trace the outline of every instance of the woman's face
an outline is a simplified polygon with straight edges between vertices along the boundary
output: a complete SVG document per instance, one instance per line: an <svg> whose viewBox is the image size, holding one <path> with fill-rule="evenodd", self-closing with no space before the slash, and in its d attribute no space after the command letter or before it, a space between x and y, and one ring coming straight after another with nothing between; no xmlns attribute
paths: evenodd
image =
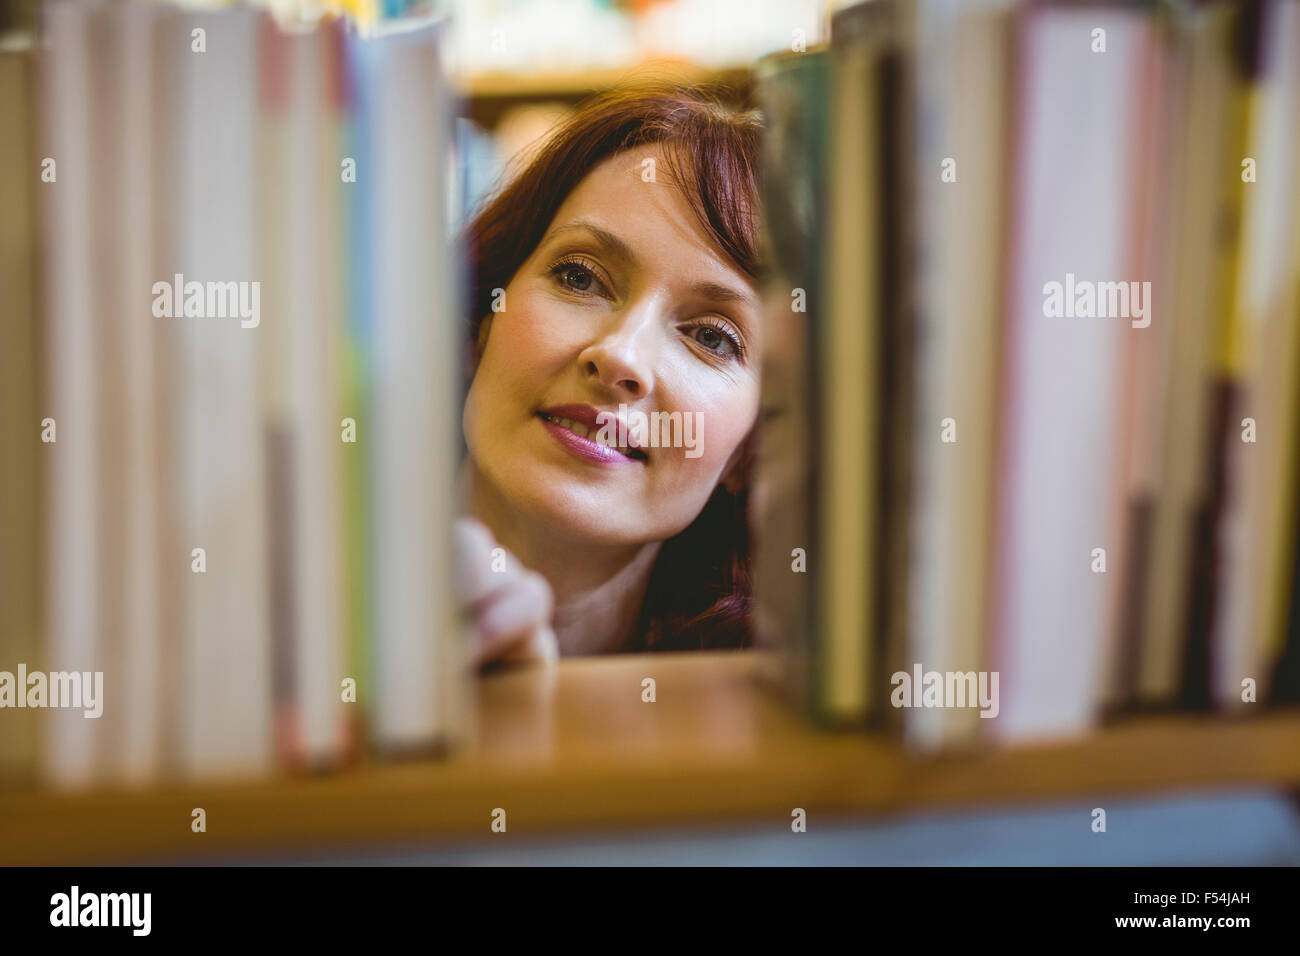
<svg viewBox="0 0 1300 956"><path fill-rule="evenodd" d="M758 299L747 277L714 248L677 186L669 181L660 149L650 147L617 154L596 167L565 200L539 245L512 278L496 311L488 317L463 421L468 450L479 472L513 507L559 529L605 544L633 544L668 539L692 523L726 472L756 417L759 399L758 358L761 354ZM655 177L643 176L647 158L654 159Z"/></svg>

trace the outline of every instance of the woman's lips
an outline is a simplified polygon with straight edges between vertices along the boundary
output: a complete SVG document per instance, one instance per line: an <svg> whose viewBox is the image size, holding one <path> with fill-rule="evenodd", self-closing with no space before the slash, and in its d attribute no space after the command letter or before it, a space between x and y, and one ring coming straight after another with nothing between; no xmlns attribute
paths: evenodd
<svg viewBox="0 0 1300 956"><path fill-rule="evenodd" d="M545 429L564 447L579 457L601 464L640 464L645 462L644 454L639 458L629 456L616 448L605 445L586 437L581 436L554 421L544 412L536 414Z"/></svg>

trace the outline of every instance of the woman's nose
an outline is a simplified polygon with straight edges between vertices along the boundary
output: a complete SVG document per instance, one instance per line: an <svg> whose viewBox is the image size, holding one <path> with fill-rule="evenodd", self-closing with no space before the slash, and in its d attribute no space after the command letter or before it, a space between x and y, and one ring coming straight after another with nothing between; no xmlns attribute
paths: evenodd
<svg viewBox="0 0 1300 956"><path fill-rule="evenodd" d="M602 334L583 350L578 357L589 375L597 380L619 398L643 398L654 389L653 365L656 348L656 332L662 324L654 315L652 308L638 308L625 311L610 317L609 324L602 329Z"/></svg>

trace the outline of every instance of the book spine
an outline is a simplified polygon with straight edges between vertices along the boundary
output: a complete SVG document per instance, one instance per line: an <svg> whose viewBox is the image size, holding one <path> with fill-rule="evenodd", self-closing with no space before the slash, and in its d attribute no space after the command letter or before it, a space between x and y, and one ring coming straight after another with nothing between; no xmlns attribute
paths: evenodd
<svg viewBox="0 0 1300 956"><path fill-rule="evenodd" d="M6 345L0 360L0 529L0 654L0 669L16 675L20 662L33 672L40 669L41 592L42 588L40 527L44 404L41 400L40 336L36 249L38 244L37 203L42 185L41 157L36 149L35 98L37 59L31 49L0 52L0 128L8 131L0 141L0 178L10 191L0 235L0 332ZM0 735L0 783L28 784L36 781L40 710L7 710L0 716L5 729ZM26 687L15 687L15 694L26 694Z"/></svg>
<svg viewBox="0 0 1300 956"><path fill-rule="evenodd" d="M90 9L70 2L49 4L44 11L48 45L43 64L43 155L53 159L52 180L45 188L46 387L43 416L53 420L56 438L44 448L47 480L45 575L45 667L51 671L102 673L105 664L100 640L100 516L94 479L99 458L96 342L93 243L85 218L94 198L94 150L90 140ZM101 741L98 722L71 708L43 712L42 778L54 788L86 787L94 781L96 756Z"/></svg>

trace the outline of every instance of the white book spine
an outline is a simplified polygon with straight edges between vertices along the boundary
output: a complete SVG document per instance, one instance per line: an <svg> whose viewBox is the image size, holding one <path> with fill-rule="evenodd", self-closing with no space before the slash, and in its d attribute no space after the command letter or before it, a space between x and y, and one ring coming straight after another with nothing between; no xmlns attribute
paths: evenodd
<svg viewBox="0 0 1300 956"><path fill-rule="evenodd" d="M453 285L459 277L449 266L445 180L450 122L433 30L424 34L386 38L371 54L367 96L372 127L373 227L373 456L372 476L376 627L374 718L376 739L381 747L401 750L434 745L449 729L446 722L458 707L459 653L450 593L449 526L455 502L454 475L459 419L453 411L459 372Z"/></svg>
<svg viewBox="0 0 1300 956"><path fill-rule="evenodd" d="M158 330L150 305L152 283L161 278L155 257L154 218L153 115L155 107L152 32L157 8L135 5L120 9L117 54L123 93L122 154L123 276L119 300L125 343L127 497L125 501L125 578L123 670L127 680L120 706L124 709L121 777L132 784L151 781L158 772L160 747L160 642L159 465L160 441L165 420L160 409L156 371Z"/></svg>
<svg viewBox="0 0 1300 956"><path fill-rule="evenodd" d="M259 316L259 327L245 327L243 318L171 318L179 330L174 381L178 381L176 434L178 457L174 474L181 551L166 560L192 562L193 548L205 549L206 571L182 576L181 612L182 758L188 776L201 778L255 775L269 770L272 761L271 662L266 531L265 469L259 409L257 363L261 322L281 322L283 316ZM182 228L178 260L186 282L257 283L254 255L256 176L257 17L245 10L179 18L173 42L190 44L191 28L205 29L206 52L190 54L176 81L184 87L179 99L181 172L174 201Z"/></svg>
<svg viewBox="0 0 1300 956"><path fill-rule="evenodd" d="M1004 152L1002 136L989 133L1004 126L1008 24L1003 0L959 6L939 0L920 4L920 96L918 130L921 170L918 186L922 235L919 329L916 338L916 423L912 552L910 556L908 666L918 662L927 671L973 672L983 667L990 530L989 503L993 496L997 351L1000 329L1000 283ZM969 741L980 723L971 710L917 708L908 712L904 731L910 744L926 749ZM952 181L941 177L947 161L954 163Z"/></svg>
<svg viewBox="0 0 1300 956"><path fill-rule="evenodd" d="M98 456L95 343L91 239L85 218L93 196L93 153L89 141L88 9L79 4L61 1L45 7L48 48L45 56L43 120L47 157L54 160L55 181L44 183L47 223L45 256L47 387L41 416L55 419L57 441L44 446L46 482L45 670L91 673L104 670L98 639L100 579L96 476ZM49 709L44 714L42 775L52 787L79 787L92 783L100 724L77 709Z"/></svg>
<svg viewBox="0 0 1300 956"><path fill-rule="evenodd" d="M322 207L321 180L338 166L325 151L327 81L322 36L318 33L295 39L290 45L289 215L288 230L290 348L288 353L292 431L293 580L295 683L299 756L318 763L337 757L343 742L341 688L344 666L344 625L342 595L341 439L337 411L339 404L341 312L339 296L329 264L338 261L337 245L331 245L330 216Z"/></svg>
<svg viewBox="0 0 1300 956"><path fill-rule="evenodd" d="M1145 25L1141 15L1125 11L1059 9L1030 15L1022 41L1025 63L1017 180L1022 197L1015 227L1018 256L1010 290L1008 351L1004 358L1004 423L1009 449L1000 483L996 606L993 626L1000 685L1000 715L990 721L994 736L1007 740L1075 734L1088 730L1095 716L1111 578L1093 571L1095 548L1113 549L1119 539L1117 481L1111 462L1120 409L1117 399L1126 336L1143 333L1123 317L1045 316L1045 286L1048 282L1141 280L1127 273L1126 238L1131 201L1127 146ZM1098 26L1107 32L1106 55L1091 52L1089 37Z"/></svg>

